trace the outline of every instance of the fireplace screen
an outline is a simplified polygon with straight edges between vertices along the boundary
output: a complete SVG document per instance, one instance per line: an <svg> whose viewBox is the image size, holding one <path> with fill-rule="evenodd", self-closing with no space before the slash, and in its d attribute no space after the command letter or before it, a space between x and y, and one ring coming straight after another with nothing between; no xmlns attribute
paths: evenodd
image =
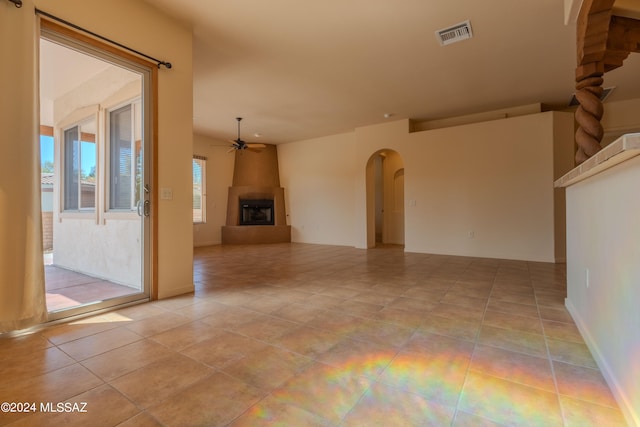
<svg viewBox="0 0 640 427"><path fill-rule="evenodd" d="M274 207L274 201L272 200L261 199L257 200L244 200L240 199L240 225L274 225L274 217L273 213Z"/></svg>

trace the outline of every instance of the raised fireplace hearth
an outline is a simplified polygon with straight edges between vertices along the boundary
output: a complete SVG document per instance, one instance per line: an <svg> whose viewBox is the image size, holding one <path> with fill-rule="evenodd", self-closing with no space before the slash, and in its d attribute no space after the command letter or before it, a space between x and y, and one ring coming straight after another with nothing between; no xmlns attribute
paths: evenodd
<svg viewBox="0 0 640 427"><path fill-rule="evenodd" d="M222 244L231 244L279 243L292 241L290 227L286 223L286 216L284 198L284 189L280 186L276 146L267 144L265 148L254 150L238 150L235 154L234 173L232 186L228 189L227 214L226 225L222 227Z"/></svg>

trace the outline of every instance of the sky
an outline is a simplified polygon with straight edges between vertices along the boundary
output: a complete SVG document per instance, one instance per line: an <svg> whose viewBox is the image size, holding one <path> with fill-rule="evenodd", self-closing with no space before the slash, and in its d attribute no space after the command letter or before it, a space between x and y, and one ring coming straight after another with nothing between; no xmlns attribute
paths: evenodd
<svg viewBox="0 0 640 427"><path fill-rule="evenodd" d="M81 167L85 175L89 175L91 171L96 165L96 152L94 144L87 145L87 143L83 143L82 157L81 162ZM41 135L40 139L41 166L48 162L54 163L54 141L53 137Z"/></svg>
<svg viewBox="0 0 640 427"><path fill-rule="evenodd" d="M41 157L41 164L45 164L43 163L48 162L54 163L54 137L41 135L40 137Z"/></svg>

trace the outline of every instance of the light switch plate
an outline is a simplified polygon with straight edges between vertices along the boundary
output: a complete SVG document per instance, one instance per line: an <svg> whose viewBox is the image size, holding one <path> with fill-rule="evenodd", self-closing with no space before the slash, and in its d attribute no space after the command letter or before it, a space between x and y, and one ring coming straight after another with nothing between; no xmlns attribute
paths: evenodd
<svg viewBox="0 0 640 427"><path fill-rule="evenodd" d="M160 198L164 200L172 200L173 198L172 189L170 188L161 188L161 191Z"/></svg>

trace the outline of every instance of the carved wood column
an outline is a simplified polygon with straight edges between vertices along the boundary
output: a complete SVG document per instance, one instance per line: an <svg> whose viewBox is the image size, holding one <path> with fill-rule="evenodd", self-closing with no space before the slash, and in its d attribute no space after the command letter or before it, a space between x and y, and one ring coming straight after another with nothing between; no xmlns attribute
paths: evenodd
<svg viewBox="0 0 640 427"><path fill-rule="evenodd" d="M583 162L600 150L604 131L600 122L604 111L600 97L603 91L604 59L613 5L615 0L585 0L579 14L577 26L577 56L576 81L576 97L580 105L576 111L576 120L578 127L575 137L577 148L575 159L578 164Z"/></svg>
<svg viewBox="0 0 640 427"><path fill-rule="evenodd" d="M600 122L604 113L604 109L600 97L603 91L603 77L605 73L621 66L631 52L640 52L640 20L617 16L613 16L612 9L616 0L585 0L580 11L577 28L577 57L576 80L576 97L580 104L576 112L576 120L579 126L575 138L578 147L575 158L577 164L581 163L596 153L602 148L600 144L604 135L604 131Z"/></svg>
<svg viewBox="0 0 640 427"><path fill-rule="evenodd" d="M604 129L600 122L602 118L604 111L603 105L600 98L604 90L602 86L604 80L602 77L603 73L598 70L590 74L577 76L576 93L576 98L580 104L575 114L575 119L578 124L578 128L575 137L577 148L575 160L578 164L583 162L596 153L602 148L600 144L604 135Z"/></svg>

